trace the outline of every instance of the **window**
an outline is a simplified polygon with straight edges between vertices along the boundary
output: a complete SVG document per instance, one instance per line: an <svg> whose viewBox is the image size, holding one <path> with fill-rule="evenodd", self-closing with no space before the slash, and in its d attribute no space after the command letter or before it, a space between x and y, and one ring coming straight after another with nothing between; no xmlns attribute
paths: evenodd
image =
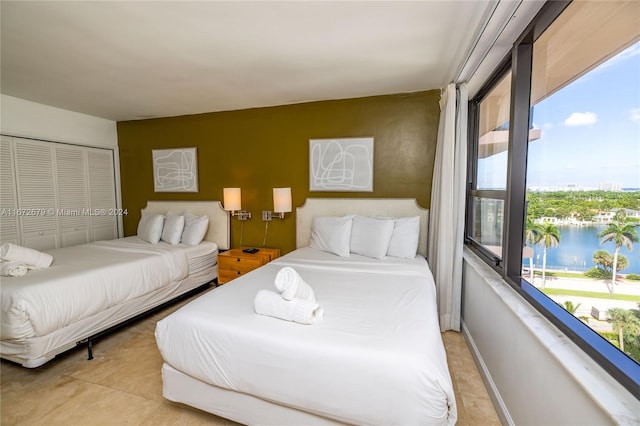
<svg viewBox="0 0 640 426"><path fill-rule="evenodd" d="M502 258L502 247L504 216L504 201L506 196L507 180L507 160L509 140L509 127L511 80L511 72L506 72L499 80L477 103L477 124L474 129L475 135L473 139L475 143L474 150L477 154L477 159L473 189L469 192L472 197L470 222L471 228L470 236L472 241L479 246L488 257L498 264Z"/></svg>
<svg viewBox="0 0 640 426"><path fill-rule="evenodd" d="M470 136L473 154L470 158L470 183L467 201L467 241L481 254L527 299L638 397L640 368L640 259L637 254L640 243L640 19L637 2L612 1L559 3L549 2L514 46L510 57L470 104Z"/></svg>

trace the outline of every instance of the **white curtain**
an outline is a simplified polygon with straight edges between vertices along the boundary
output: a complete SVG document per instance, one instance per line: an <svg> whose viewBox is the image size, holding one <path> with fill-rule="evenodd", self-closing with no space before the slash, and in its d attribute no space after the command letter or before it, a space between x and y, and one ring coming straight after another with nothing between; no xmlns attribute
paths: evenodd
<svg viewBox="0 0 640 426"><path fill-rule="evenodd" d="M467 119L468 97L466 84L460 84L457 91L455 84L449 84L442 93L440 103L441 112L438 133L431 199L429 227L428 261L436 282L440 327L442 331L449 330L460 331L461 294L462 280L462 259L464 235L467 137Z"/></svg>

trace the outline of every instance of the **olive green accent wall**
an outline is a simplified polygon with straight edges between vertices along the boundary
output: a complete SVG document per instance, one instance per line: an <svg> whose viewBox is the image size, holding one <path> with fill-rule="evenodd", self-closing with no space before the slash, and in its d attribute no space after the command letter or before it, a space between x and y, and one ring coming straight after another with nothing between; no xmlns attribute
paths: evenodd
<svg viewBox="0 0 640 426"><path fill-rule="evenodd" d="M318 102L117 123L123 207L130 213L124 219L124 235L135 235L140 212L148 200L222 200L223 187L240 187L242 191L242 207L253 214L253 218L244 222L243 245L262 247L265 224L261 219L261 210L273 210L272 187L291 187L294 211L283 220L274 219L269 225L266 246L279 248L285 253L295 249L295 207L302 205L307 197L363 197L416 198L421 206L429 207L439 114L439 90L424 92ZM374 137L374 192L309 192L309 138ZM199 193L154 193L151 149L164 149L197 146L199 181ZM232 246L240 246L241 222L232 218Z"/></svg>

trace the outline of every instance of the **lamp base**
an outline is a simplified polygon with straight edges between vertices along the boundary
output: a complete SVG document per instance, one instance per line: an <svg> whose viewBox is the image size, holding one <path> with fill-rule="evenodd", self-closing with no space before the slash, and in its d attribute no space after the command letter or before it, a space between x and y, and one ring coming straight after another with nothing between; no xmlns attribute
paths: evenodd
<svg viewBox="0 0 640 426"><path fill-rule="evenodd" d="M273 218L284 219L285 215L285 213L275 213L271 211L267 211L263 210L262 213L262 220L266 222L271 221L272 221Z"/></svg>
<svg viewBox="0 0 640 426"><path fill-rule="evenodd" d="M244 210L240 210L238 211L234 211L232 214L232 216L236 216L238 219L239 220L243 221L251 218L252 217L251 212Z"/></svg>

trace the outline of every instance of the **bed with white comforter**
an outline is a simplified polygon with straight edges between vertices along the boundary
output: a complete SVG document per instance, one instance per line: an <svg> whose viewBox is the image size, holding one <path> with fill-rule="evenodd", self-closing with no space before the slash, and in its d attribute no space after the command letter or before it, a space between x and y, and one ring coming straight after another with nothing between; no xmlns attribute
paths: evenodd
<svg viewBox="0 0 640 426"><path fill-rule="evenodd" d="M214 240L218 238L212 233L198 245L158 243L151 244L135 236L109 241L99 241L87 244L47 251L55 259L49 268L35 269L23 276L3 278L0 290L0 353L3 358L17 362L28 368L36 367L52 359L55 355L75 346L81 341L213 280L217 275L217 261L218 245ZM221 245L228 246L225 240L229 230L224 230L227 215L215 202L206 206L220 211L224 222L210 225L223 227ZM196 210L204 203L186 204ZM156 208L165 210L168 202L162 202Z"/></svg>
<svg viewBox="0 0 640 426"><path fill-rule="evenodd" d="M449 425L455 423L457 416L454 394L438 323L434 282L425 259L421 254L412 259L387 258L380 260L354 254L344 257L307 247L302 247L195 300L158 323L155 337L165 362L163 369L164 397L247 424L356 424ZM317 302L324 309L324 319L310 326L254 313L254 298L261 289L273 290L276 274L284 267L292 267L315 292Z"/></svg>

